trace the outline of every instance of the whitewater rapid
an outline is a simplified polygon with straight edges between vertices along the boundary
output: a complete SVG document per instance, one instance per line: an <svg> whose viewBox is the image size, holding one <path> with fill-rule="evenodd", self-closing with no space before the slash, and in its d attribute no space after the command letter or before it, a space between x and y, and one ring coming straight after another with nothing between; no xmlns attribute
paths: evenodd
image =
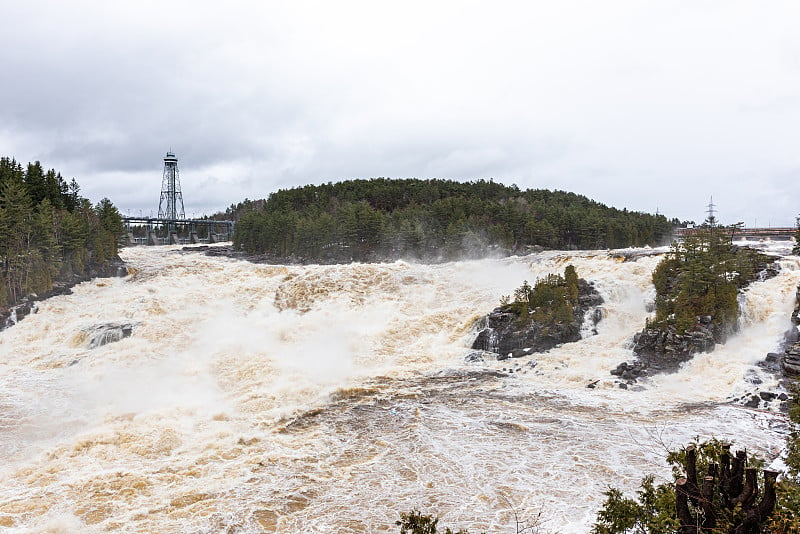
<svg viewBox="0 0 800 534"><path fill-rule="evenodd" d="M694 437L727 439L769 458L778 453L784 438L784 416L730 405L730 400L758 387L775 389L777 381L754 364L778 347L789 322L800 274L797 256L784 256L778 277L754 284L743 298L742 332L712 353L698 356L676 374L656 377L633 389L621 390L609 370L632 357L628 341L643 325L654 296L650 275L664 250L549 252L522 257L426 265L407 263L325 266L267 266L164 247L141 247L122 250L131 273L125 278L96 280L74 287L74 294L42 301L39 312L0 334L0 485L0 526L11 532L396 532L398 515L414 508L443 517L440 523L477 532L513 532L512 505L521 517L540 517L544 532L587 533L609 484L632 492L646 472L666 481L665 447L678 447ZM523 282L552 272L561 273L568 263L597 287L606 302L597 335L527 358L470 365L463 360L476 333L473 323ZM131 323L132 336L89 350L85 331L109 323Z"/></svg>

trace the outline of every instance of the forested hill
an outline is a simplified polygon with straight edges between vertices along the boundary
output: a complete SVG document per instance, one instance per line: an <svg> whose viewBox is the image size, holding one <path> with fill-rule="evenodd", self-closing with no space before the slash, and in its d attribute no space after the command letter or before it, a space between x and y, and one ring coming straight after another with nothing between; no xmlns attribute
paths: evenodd
<svg viewBox="0 0 800 534"><path fill-rule="evenodd" d="M459 182L449 180L379 179L353 180L281 190L271 194L266 201L246 201L230 208L227 215L239 219L235 229L234 246L251 253L266 254L276 259L310 262L367 261L413 258L433 260L483 256L493 251L504 253L523 253L534 246L558 249L591 249L664 244L671 237L672 225L665 217L611 208L580 195L561 191L525 190L489 181Z"/></svg>
<svg viewBox="0 0 800 534"><path fill-rule="evenodd" d="M54 170L45 171L39 162L31 163L24 167L13 159L2 157L0 161L0 306L12 305L32 293L41 294L51 290L55 282L60 281L69 284L92 275L101 274L117 256L117 242L125 231L118 211L108 199L104 199L94 206L79 194L80 188L74 178L68 183Z"/></svg>

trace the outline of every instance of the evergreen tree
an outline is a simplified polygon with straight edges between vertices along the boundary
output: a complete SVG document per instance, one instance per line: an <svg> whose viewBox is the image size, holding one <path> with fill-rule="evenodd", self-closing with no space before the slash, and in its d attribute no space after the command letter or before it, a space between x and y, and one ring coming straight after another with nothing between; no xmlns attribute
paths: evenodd
<svg viewBox="0 0 800 534"><path fill-rule="evenodd" d="M6 230L0 251L4 258L4 276L7 287L8 300L15 302L25 294L31 263L33 259L31 255L31 221L33 212L29 198L22 184L15 181L8 181L3 184L0 190L0 207L4 212Z"/></svg>
<svg viewBox="0 0 800 534"><path fill-rule="evenodd" d="M276 191L265 201L245 201L228 209L225 216L238 220L233 245L252 253L266 253L283 259L293 257L313 261L323 258L338 261L373 258L386 260L407 256L423 258L452 259L498 249L508 253L522 252L535 245L553 248L577 248L633 246L662 243L671 237L672 225L666 218L607 207L582 196L560 191L526 190L482 180L467 183L444 180L391 180L380 178L369 180L355 180ZM326 213L326 229L320 228L319 218ZM325 243L315 242L322 236L329 240Z"/></svg>
<svg viewBox="0 0 800 534"><path fill-rule="evenodd" d="M79 196L79 186L74 179L68 185L55 170L44 171L39 162L29 164L24 168L13 159L2 157L0 161L0 285L0 305L14 304L27 294L47 292L59 276L85 275L91 269L102 268L116 256L118 244L124 230L119 212L108 199L104 199L95 207L86 199Z"/></svg>

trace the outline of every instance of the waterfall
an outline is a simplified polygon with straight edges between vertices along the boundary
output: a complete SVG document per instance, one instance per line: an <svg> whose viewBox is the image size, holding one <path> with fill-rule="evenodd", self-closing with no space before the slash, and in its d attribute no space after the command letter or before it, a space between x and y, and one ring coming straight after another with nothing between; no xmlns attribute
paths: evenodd
<svg viewBox="0 0 800 534"><path fill-rule="evenodd" d="M180 253L176 247L142 247L122 250L133 274L121 279L93 280L38 304L41 310L0 335L0 450L6 460L0 468L0 525L19 531L215 532L233 528L240 532L369 532L392 527L400 513L415 508L442 516L442 522L475 531L507 530L512 522L508 501L519 511L542 515L548 526L565 533L586 532L609 484L632 492L645 472L668 478L662 446L678 446L696 436L728 439L768 458L781 447L785 426L782 414L748 410L730 402L752 392L754 375L762 388L777 391L778 382L756 363L779 345L788 323L800 274L797 257L785 257L778 277L756 283L744 295L741 332L712 353L698 356L675 374L654 377L633 390L622 390L609 370L632 357L630 341L651 313L654 295L650 277L664 250L545 252L529 256L424 265L411 263L291 266L258 265L226 258ZM597 287L606 302L595 334L545 353L508 361L464 362L476 321L523 281L562 271L570 264Z"/></svg>

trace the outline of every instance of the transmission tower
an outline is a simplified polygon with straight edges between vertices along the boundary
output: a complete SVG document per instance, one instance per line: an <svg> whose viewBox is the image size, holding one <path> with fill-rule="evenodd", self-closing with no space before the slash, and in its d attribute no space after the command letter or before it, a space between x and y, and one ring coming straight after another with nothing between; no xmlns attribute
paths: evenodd
<svg viewBox="0 0 800 534"><path fill-rule="evenodd" d="M185 219L184 207L180 185L177 163L177 158L173 152L167 152L164 162L164 166L161 193L159 207L158 218L167 219Z"/></svg>
<svg viewBox="0 0 800 534"><path fill-rule="evenodd" d="M715 209L716 205L713 202L713 196L712 196L708 205L707 206L707 211L708 215L706 220L710 226L714 226L716 224L717 220L715 216L716 211Z"/></svg>

